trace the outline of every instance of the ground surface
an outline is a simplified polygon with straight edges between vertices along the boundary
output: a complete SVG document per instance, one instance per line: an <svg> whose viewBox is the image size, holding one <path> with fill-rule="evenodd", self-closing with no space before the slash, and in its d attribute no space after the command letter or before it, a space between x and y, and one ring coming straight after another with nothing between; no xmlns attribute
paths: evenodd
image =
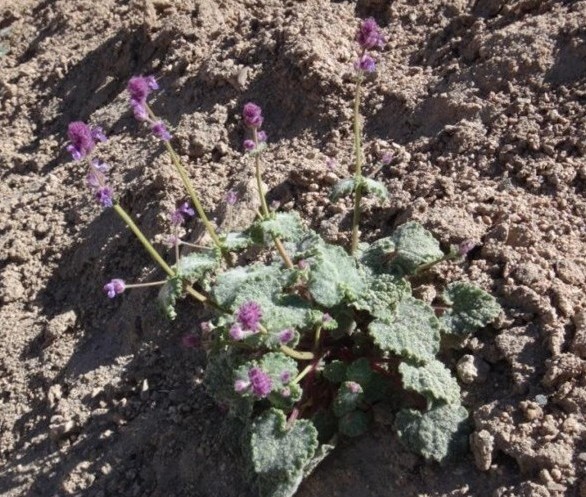
<svg viewBox="0 0 586 497"><path fill-rule="evenodd" d="M358 441L341 447L300 487L299 496L585 496L586 328L586 1L529 0L271 1L233 0L78 0L0 0L0 285L0 494L6 496L253 496L217 428L220 415L200 384L204 355L181 346L181 335L197 328L202 312L186 302L179 320L170 326L152 306L155 291L132 291L114 302L105 298L100 287L110 278L158 278L147 256L111 210L100 211L86 193L83 171L64 152L67 123L79 119L102 125L111 139L101 149L122 200L150 237L166 230L165 211L182 198L181 188L159 144L134 121L127 107L126 83L133 74L156 74L162 87L153 106L175 129L174 142L203 193L208 210L222 203L227 190L250 176L250 165L241 155L240 108L251 99L264 107L269 140L266 181L284 208L294 207L331 239L345 239L349 222L346 204L331 205L326 197L332 181L345 175L350 161L353 37L359 19L374 15L385 28L388 42L380 58L378 75L368 82L364 100L366 156L370 164L393 151L394 162L376 175L388 185L392 198L384 207L368 209L363 229L371 239L410 219L419 219L447 245L471 238L479 244L465 265L437 268L437 281L466 277L494 293L506 311L494 328L479 334L446 360L452 369L465 353L487 368L486 376L465 387L465 402L474 419L473 451L444 468L427 463L401 446L385 424Z"/></svg>

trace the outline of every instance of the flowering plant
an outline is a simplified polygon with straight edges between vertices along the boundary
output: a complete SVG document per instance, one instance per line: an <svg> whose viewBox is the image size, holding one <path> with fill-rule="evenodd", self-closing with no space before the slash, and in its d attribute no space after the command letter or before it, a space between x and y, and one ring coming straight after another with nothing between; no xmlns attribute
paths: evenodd
<svg viewBox="0 0 586 497"><path fill-rule="evenodd" d="M246 103L241 117L248 134L243 147L252 159L261 208L257 219L244 232L219 234L208 218L172 144L172 135L147 105L147 97L159 86L153 77L136 76L129 81L130 104L136 118L149 124L154 135L162 140L193 204L183 203L169 216L174 230L169 243L175 247L175 265L169 265L144 236L117 200L106 179L107 166L89 157L104 134L80 122L69 125L70 152L75 160L89 159L88 185L101 205L115 209L167 275L164 281L131 285L116 277L104 286L105 292L112 298L135 286L160 285L159 299L166 314L173 320L178 299L188 295L214 311L215 319L201 324L201 331L184 342L191 346L202 346L207 352L206 384L212 397L232 416L242 421L245 449L262 496L291 496L305 476L331 451L340 437L354 437L364 433L372 422L375 405L395 413L394 425L401 440L427 458L442 461L465 439L467 411L461 404L459 384L447 367L437 359L444 335L464 336L490 323L501 311L495 299L480 289L462 282L450 283L441 295L442 304L432 305L412 295L413 286L425 278L425 270L441 262L462 259L472 247L468 242L444 254L434 236L414 221L401 225L391 235L371 243L359 242L361 197L371 194L385 201L389 195L384 184L363 176L360 107L361 85L366 74L375 71L376 63L369 51L385 45L380 29L372 18L361 23L356 39L360 48L356 61L356 95L354 103L354 174L333 187L332 200L352 194L354 207L350 250L328 243L294 212L275 212L268 207L261 177L263 151L268 137L261 129L264 119L259 105ZM180 226L197 213L213 243L182 256ZM271 262L237 265L238 255L253 247L265 249ZM238 200L234 192L228 192L227 202L232 205Z"/></svg>

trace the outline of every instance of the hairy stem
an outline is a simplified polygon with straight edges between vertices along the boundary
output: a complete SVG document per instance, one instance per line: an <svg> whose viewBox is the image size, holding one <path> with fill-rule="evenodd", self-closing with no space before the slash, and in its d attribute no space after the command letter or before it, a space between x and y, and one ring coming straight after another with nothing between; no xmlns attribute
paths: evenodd
<svg viewBox="0 0 586 497"><path fill-rule="evenodd" d="M298 360L308 361L309 360L313 360L314 354L310 352L298 351L289 347L285 345L281 345L281 351L287 355Z"/></svg>
<svg viewBox="0 0 586 497"><path fill-rule="evenodd" d="M258 191L260 199L263 218L267 218L269 215L269 211L262 185L261 170L260 157L258 153L255 156L255 173ZM280 239L273 235L273 240L277 249L287 268L292 269L294 266ZM255 145L258 149L259 144L257 130L253 129L253 136Z"/></svg>
<svg viewBox="0 0 586 497"><path fill-rule="evenodd" d="M362 152L361 133L360 104L362 76L358 74L354 104L353 120L354 138L355 166L355 178L354 207L352 227L351 254L355 253L358 245L359 237L359 226L361 210L362 186Z"/></svg>
<svg viewBox="0 0 586 497"><path fill-rule="evenodd" d="M125 210L117 202L113 207L113 208L138 239L157 264L171 277L174 277L176 274L173 270L164 260L134 222ZM184 290L199 302L208 304L215 308L219 307L215 303L210 301L208 298L189 286Z"/></svg>

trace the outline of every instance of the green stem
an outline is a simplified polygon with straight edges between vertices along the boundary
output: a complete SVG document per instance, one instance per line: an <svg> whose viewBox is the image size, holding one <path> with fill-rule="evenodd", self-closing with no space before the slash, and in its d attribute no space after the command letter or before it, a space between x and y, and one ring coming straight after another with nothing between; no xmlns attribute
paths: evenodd
<svg viewBox="0 0 586 497"><path fill-rule="evenodd" d="M357 248L359 239L359 226L361 210L362 186L362 155L361 134L360 111L360 103L362 76L358 75L354 105L353 121L354 135L355 169L355 189L354 208L352 226L351 255L355 252Z"/></svg>
<svg viewBox="0 0 586 497"><path fill-rule="evenodd" d="M297 384L314 369L314 364L309 364L298 374L296 378L291 381L290 384Z"/></svg>
<svg viewBox="0 0 586 497"><path fill-rule="evenodd" d="M153 246L126 212L117 202L113 207L113 208L139 240L143 246L159 266L171 277L175 276L175 273L159 254Z"/></svg>
<svg viewBox="0 0 586 497"><path fill-rule="evenodd" d="M305 361L309 360L313 360L315 354L308 352L298 351L289 347L285 345L281 345L281 351L287 355L298 360L302 360Z"/></svg>
<svg viewBox="0 0 586 497"><path fill-rule="evenodd" d="M139 240L143 246L155 261L170 277L174 277L176 274L168 264L164 260L134 222L124 209L117 202L113 207L113 208ZM198 292L188 285L185 290L189 294L201 303L205 303L215 308L218 308L217 304L211 301L205 296Z"/></svg>

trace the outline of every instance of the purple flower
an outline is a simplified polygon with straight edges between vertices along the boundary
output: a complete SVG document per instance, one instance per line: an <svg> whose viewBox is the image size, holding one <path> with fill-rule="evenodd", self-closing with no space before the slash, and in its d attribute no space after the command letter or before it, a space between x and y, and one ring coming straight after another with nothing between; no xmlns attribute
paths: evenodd
<svg viewBox="0 0 586 497"><path fill-rule="evenodd" d="M229 190L226 195L225 198L226 203L231 206L235 205L238 201L238 197L237 193L233 190Z"/></svg>
<svg viewBox="0 0 586 497"><path fill-rule="evenodd" d="M101 183L99 173L100 175L100 173L90 168L90 169L86 177L86 183L89 189L93 191L97 191L100 187Z"/></svg>
<svg viewBox="0 0 586 497"><path fill-rule="evenodd" d="M90 130L91 136L95 143L96 142L98 141L103 142L107 141L107 137L104 133L103 128L97 126L90 128Z"/></svg>
<svg viewBox="0 0 586 497"><path fill-rule="evenodd" d="M199 347L201 343L201 339L198 335L191 333L187 333L189 334L184 334L181 339L181 341L182 345L186 348L194 348Z"/></svg>
<svg viewBox="0 0 586 497"><path fill-rule="evenodd" d="M280 392L281 396L285 398L286 398L290 397L291 393L291 391L289 387L284 387Z"/></svg>
<svg viewBox="0 0 586 497"><path fill-rule="evenodd" d="M134 117L139 121L143 121L148 120L149 117L144 102L132 100L130 104L133 111Z"/></svg>
<svg viewBox="0 0 586 497"><path fill-rule="evenodd" d="M256 332L258 329L262 315L262 311L260 307L257 303L253 301L249 301L241 305L237 313L237 319L242 325L244 329Z"/></svg>
<svg viewBox="0 0 586 497"><path fill-rule="evenodd" d="M325 163L326 161L326 166L328 170L333 171L337 166L336 160L335 159L331 157L327 157Z"/></svg>
<svg viewBox="0 0 586 497"><path fill-rule="evenodd" d="M87 156L92 151L95 146L95 142L93 137L91 127L80 121L69 123L68 130L68 137L71 143L66 148L74 160L79 160Z"/></svg>
<svg viewBox="0 0 586 497"><path fill-rule="evenodd" d="M186 218L195 216L195 212L186 201L178 208L170 214L170 220L172 224L178 226L183 224Z"/></svg>
<svg viewBox="0 0 586 497"><path fill-rule="evenodd" d="M113 207L113 192L112 188L106 185L101 187L96 191L95 196L99 203L104 207Z"/></svg>
<svg viewBox="0 0 586 497"><path fill-rule="evenodd" d="M251 102L245 104L243 110L243 116L244 122L248 127L253 128L259 128L262 124L263 120L262 113L262 109L257 105Z"/></svg>
<svg viewBox="0 0 586 497"><path fill-rule="evenodd" d="M211 321L205 321L200 324L200 327L202 331L202 333L206 333L207 334L211 333L211 332L213 328Z"/></svg>
<svg viewBox="0 0 586 497"><path fill-rule="evenodd" d="M179 212L185 217L191 217L195 216L195 212L188 202L184 202L178 209L178 213Z"/></svg>
<svg viewBox="0 0 586 497"><path fill-rule="evenodd" d="M256 145L254 141L250 139L246 139L243 143L243 146L246 151L249 152L255 149L256 147Z"/></svg>
<svg viewBox="0 0 586 497"><path fill-rule="evenodd" d="M147 98L151 91L158 88L156 81L153 76L134 76L129 80L127 88L130 94L131 100L136 102L145 103Z"/></svg>
<svg viewBox="0 0 586 497"><path fill-rule="evenodd" d="M393 156L392 152L388 151L386 152L384 152L382 156L381 161L383 165L388 165L392 162L393 158Z"/></svg>
<svg viewBox="0 0 586 497"><path fill-rule="evenodd" d="M163 239L162 243L168 247L170 248L174 247L180 243L180 238L176 235L174 235L170 234L172 235L168 235Z"/></svg>
<svg viewBox="0 0 586 497"><path fill-rule="evenodd" d="M324 313L322 317L322 319L323 323L327 323L331 321L332 321L332 316L328 313Z"/></svg>
<svg viewBox="0 0 586 497"><path fill-rule="evenodd" d="M363 54L359 59L355 61L354 66L356 70L368 73L373 73L376 69L376 64L374 59L368 54Z"/></svg>
<svg viewBox="0 0 586 497"><path fill-rule="evenodd" d="M98 171L103 174L107 173L109 171L110 167L107 163L102 162L101 163L99 159L93 159L91 162L91 168L92 168Z"/></svg>
<svg viewBox="0 0 586 497"><path fill-rule="evenodd" d="M235 381L234 386L234 390L238 393L242 393L247 390L250 386L251 384L250 382L245 380L240 379Z"/></svg>
<svg viewBox="0 0 586 497"><path fill-rule="evenodd" d="M166 128L165 124L160 121L153 124L152 127L153 134L159 138L164 141L168 141L171 139L171 135Z"/></svg>
<svg viewBox="0 0 586 497"><path fill-rule="evenodd" d="M291 373L287 371L285 371L280 374L279 378L282 383L285 384L289 382L291 378Z"/></svg>
<svg viewBox="0 0 586 497"><path fill-rule="evenodd" d="M242 328L239 324L235 324L229 329L229 334L232 339L236 341L240 341L246 338L247 334Z"/></svg>
<svg viewBox="0 0 586 497"><path fill-rule="evenodd" d="M298 263L297 262L299 269L304 270L308 269L310 266L307 260L303 259L299 260Z"/></svg>
<svg viewBox="0 0 586 497"><path fill-rule="evenodd" d="M126 286L124 280L120 279L113 279L105 285L104 285L103 289L107 294L109 298L113 298L117 295L122 294L125 290Z"/></svg>
<svg viewBox="0 0 586 497"><path fill-rule="evenodd" d="M476 243L472 240L465 240L458 245L458 254L462 257L466 257L469 252L476 246Z"/></svg>
<svg viewBox="0 0 586 497"><path fill-rule="evenodd" d="M267 141L267 135L265 131L258 131L257 136L258 141L262 143Z"/></svg>
<svg viewBox="0 0 586 497"><path fill-rule="evenodd" d="M259 398L263 398L267 397L270 393L272 388L272 382L270 377L258 367L254 367L249 370L248 375L252 388L253 394Z"/></svg>
<svg viewBox="0 0 586 497"><path fill-rule="evenodd" d="M362 22L356 36L356 41L358 42L362 49L382 48L384 44L384 38L380 32L380 29L376 21L372 18L368 18Z"/></svg>
<svg viewBox="0 0 586 497"><path fill-rule="evenodd" d="M362 387L357 383L352 381L346 383L347 387L350 392L356 394L362 393L363 391Z"/></svg>
<svg viewBox="0 0 586 497"><path fill-rule="evenodd" d="M285 344L293 340L294 336L294 331L291 329L285 329L278 333L280 344Z"/></svg>

